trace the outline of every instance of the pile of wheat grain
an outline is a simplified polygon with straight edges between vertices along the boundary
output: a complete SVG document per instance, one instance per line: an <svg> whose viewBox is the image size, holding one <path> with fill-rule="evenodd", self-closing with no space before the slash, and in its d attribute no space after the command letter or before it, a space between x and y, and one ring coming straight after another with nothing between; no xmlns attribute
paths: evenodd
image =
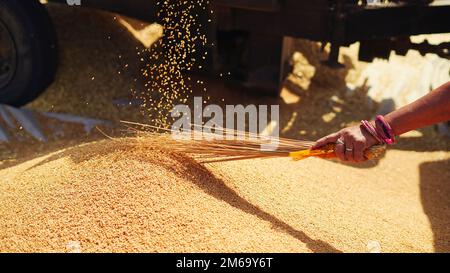
<svg viewBox="0 0 450 273"><path fill-rule="evenodd" d="M250 160L207 165L201 165L187 157L138 146L121 145L113 141L105 141L79 146L0 167L0 252L94 252L138 252L207 251L232 252L236 251L255 252L362 252L378 250L389 252L420 251L450 251L448 227L450 217L448 203L450 173L448 152L418 153L407 151L390 151L382 161L357 168L315 158L297 162L285 159Z"/></svg>
<svg viewBox="0 0 450 273"><path fill-rule="evenodd" d="M149 252L176 251L307 251L309 250L281 226L275 228L264 213L250 213L258 208L248 204L223 181L204 167L186 157L173 155L150 149L134 149L109 141L80 146L29 161L3 173L0 188L0 252L37 252L104 251L127 252L144 251ZM228 203L231 197L233 205Z"/></svg>

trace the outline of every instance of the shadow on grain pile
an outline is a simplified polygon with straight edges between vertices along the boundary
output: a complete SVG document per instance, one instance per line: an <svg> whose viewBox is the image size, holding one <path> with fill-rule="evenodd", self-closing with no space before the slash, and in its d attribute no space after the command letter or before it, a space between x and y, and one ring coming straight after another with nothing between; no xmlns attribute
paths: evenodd
<svg viewBox="0 0 450 273"><path fill-rule="evenodd" d="M98 160L102 161L110 154L118 154L123 157L124 155L128 156L125 160L132 165L134 161L149 163L152 165L160 166L170 173L187 180L207 194L220 201L224 201L229 205L247 214L255 216L261 220L269 222L274 230L280 231L302 242L311 252L342 252L323 241L313 239L302 231L296 229L276 216L269 213L261 209L240 196L238 192L231 188L222 180L218 178L204 166L198 163L193 159L182 155L153 150L139 151L130 155L129 151L135 148L130 148L128 141L124 139L123 144L110 141L102 141L83 145L67 149L57 153L30 167L25 171L30 171L55 161L62 159L68 159L75 164L80 164L92 160ZM122 157L116 157L116 160L124 160ZM107 162L113 166L116 162ZM201 209L209 210L209 206ZM87 173L96 170L86 170Z"/></svg>
<svg viewBox="0 0 450 273"><path fill-rule="evenodd" d="M442 253L450 252L450 204L449 200L450 192L450 160L439 161L422 163L419 168L420 174L420 191L423 209L429 220L433 231L435 252ZM442 172L437 172L437 170L442 170Z"/></svg>

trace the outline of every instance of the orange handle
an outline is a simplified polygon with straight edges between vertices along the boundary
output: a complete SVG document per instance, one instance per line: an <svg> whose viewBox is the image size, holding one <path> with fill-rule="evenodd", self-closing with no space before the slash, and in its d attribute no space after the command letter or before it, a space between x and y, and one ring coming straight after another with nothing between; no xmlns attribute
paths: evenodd
<svg viewBox="0 0 450 273"><path fill-rule="evenodd" d="M329 144L317 150L305 150L293 152L289 153L289 156L295 160L301 160L309 157L330 158L336 158L335 149L335 144ZM386 149L386 145L376 145L371 147L364 151L364 155L366 159L371 160L379 158L382 156Z"/></svg>

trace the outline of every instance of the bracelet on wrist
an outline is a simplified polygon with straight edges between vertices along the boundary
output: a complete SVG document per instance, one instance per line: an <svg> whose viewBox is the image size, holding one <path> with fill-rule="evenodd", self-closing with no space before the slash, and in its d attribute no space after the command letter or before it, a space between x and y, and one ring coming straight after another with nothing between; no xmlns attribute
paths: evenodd
<svg viewBox="0 0 450 273"><path fill-rule="evenodd" d="M386 144L387 145L391 145L395 143L395 136L391 127L385 120L383 116L380 115L376 117L375 121L375 125L372 125L369 121L365 120L361 120L361 126L372 136L380 143Z"/></svg>
<svg viewBox="0 0 450 273"><path fill-rule="evenodd" d="M376 127L375 125L375 127L380 136L381 135L383 140L387 145L391 145L395 143L396 141L394 133L391 127L387 121L386 123L386 121L382 115L378 115L375 120Z"/></svg>

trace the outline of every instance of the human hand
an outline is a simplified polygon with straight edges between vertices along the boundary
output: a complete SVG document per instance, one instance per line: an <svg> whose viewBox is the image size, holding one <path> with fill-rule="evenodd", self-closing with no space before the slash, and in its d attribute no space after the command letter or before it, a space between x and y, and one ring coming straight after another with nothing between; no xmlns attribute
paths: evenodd
<svg viewBox="0 0 450 273"><path fill-rule="evenodd" d="M373 136L360 126L355 126L353 127L349 127L341 130L336 133L329 135L318 140L312 149L317 149L327 144L335 143L335 151L338 158L343 161L356 162L362 162L367 160L364 155L364 151L369 148L379 143Z"/></svg>

